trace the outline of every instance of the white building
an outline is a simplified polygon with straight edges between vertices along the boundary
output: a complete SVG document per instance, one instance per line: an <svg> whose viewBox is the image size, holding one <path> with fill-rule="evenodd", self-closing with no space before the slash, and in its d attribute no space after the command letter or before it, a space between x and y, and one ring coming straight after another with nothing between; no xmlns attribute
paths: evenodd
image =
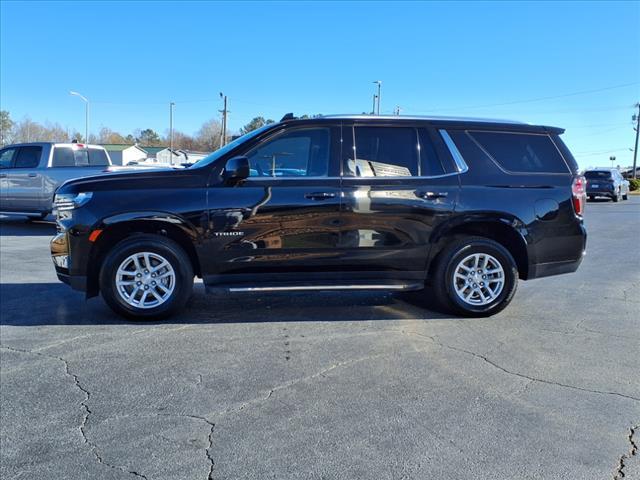
<svg viewBox="0 0 640 480"><path fill-rule="evenodd" d="M175 150L171 151L168 147L155 152L155 161L160 164L171 165L178 165L184 163L194 163L208 155L208 153L202 152L198 152L187 150Z"/></svg>
<svg viewBox="0 0 640 480"><path fill-rule="evenodd" d="M147 157L147 152L137 145L123 144L102 144L101 146L108 152L113 165L126 165L132 162L139 162L144 161Z"/></svg>

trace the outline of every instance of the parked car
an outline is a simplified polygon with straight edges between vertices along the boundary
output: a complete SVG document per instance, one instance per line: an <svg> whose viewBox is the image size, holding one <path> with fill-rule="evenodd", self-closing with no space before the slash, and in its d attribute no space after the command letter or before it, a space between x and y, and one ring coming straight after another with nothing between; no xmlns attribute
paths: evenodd
<svg viewBox="0 0 640 480"><path fill-rule="evenodd" d="M503 310L514 296L519 278L525 280L576 271L583 257L587 238L582 217L585 204L584 178L579 175L576 161L560 138L563 129L504 121L418 117L354 115L297 120L288 115L281 121L251 132L184 170L121 173L70 181L61 186L56 196L58 233L50 245L58 278L90 297L100 293L113 310L127 317L147 319L167 316L181 310L191 295L194 275L202 278L208 291L249 292L364 289L414 292L414 299L434 298L450 311L467 316L487 316Z"/></svg>
<svg viewBox="0 0 640 480"><path fill-rule="evenodd" d="M95 174L105 171L111 164L110 157L102 146L73 143L62 143L40 142L10 145L0 149L0 213L23 215L32 218L45 218L52 210L53 197L56 189L66 180Z"/></svg>
<svg viewBox="0 0 640 480"><path fill-rule="evenodd" d="M608 197L614 202L628 199L630 185L628 180L624 179L618 170L614 168L610 168L602 167L585 171L584 173L587 183L586 193L589 200L592 200L597 197Z"/></svg>

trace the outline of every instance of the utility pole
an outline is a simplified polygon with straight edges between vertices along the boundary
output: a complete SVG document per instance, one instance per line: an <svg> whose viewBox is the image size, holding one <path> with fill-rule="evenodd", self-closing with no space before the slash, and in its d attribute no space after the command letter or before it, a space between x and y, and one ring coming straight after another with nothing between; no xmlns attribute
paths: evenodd
<svg viewBox="0 0 640 480"><path fill-rule="evenodd" d="M174 102L170 102L170 147L171 155L173 155L173 148L174 150L173 144L173 140L174 136L173 131L173 111L175 104Z"/></svg>
<svg viewBox="0 0 640 480"><path fill-rule="evenodd" d="M377 80L371 83L377 84L377 109L376 114L380 116L380 112L381 92L381 88L382 82L381 80Z"/></svg>
<svg viewBox="0 0 640 480"><path fill-rule="evenodd" d="M635 140L635 144L633 162L633 179L637 179L636 171L637 163L638 141L640 130L640 101L634 106L638 109L638 113L634 114L632 118L636 123L634 129L636 133Z"/></svg>
<svg viewBox="0 0 640 480"><path fill-rule="evenodd" d="M226 146L227 132L227 116L228 112L227 105L227 96L220 92L219 94L223 101L223 109L218 111L222 113L222 121L221 138L220 147Z"/></svg>
<svg viewBox="0 0 640 480"><path fill-rule="evenodd" d="M397 104L394 110L394 115L399 116L401 114L401 110L402 110L400 106L398 105Z"/></svg>
<svg viewBox="0 0 640 480"><path fill-rule="evenodd" d="M376 111L376 105L377 95L375 94L373 94L373 104L371 114L374 115L375 115Z"/></svg>

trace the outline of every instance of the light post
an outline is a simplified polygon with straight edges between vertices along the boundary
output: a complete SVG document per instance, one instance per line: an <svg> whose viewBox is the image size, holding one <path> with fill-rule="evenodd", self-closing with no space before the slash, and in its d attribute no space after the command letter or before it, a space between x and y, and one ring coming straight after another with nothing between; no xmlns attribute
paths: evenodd
<svg viewBox="0 0 640 480"><path fill-rule="evenodd" d="M175 104L174 102L170 102L170 150L172 156L173 154L173 111Z"/></svg>
<svg viewBox="0 0 640 480"><path fill-rule="evenodd" d="M380 116L380 109L381 93L381 89L382 81L381 80L377 80L371 83L377 84L377 109L376 114Z"/></svg>
<svg viewBox="0 0 640 480"><path fill-rule="evenodd" d="M89 100L85 97L79 93L74 91L70 91L69 94L73 96L77 96L81 98L85 103L85 143L88 143L89 139L88 137L89 133Z"/></svg>
<svg viewBox="0 0 640 480"><path fill-rule="evenodd" d="M612 164L612 168L614 167L614 163L616 159L616 156L610 156L610 160Z"/></svg>

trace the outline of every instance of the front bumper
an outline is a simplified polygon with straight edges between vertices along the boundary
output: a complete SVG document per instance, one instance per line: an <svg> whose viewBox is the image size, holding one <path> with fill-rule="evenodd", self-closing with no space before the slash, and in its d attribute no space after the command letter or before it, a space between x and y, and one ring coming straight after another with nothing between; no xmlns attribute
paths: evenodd
<svg viewBox="0 0 640 480"><path fill-rule="evenodd" d="M79 275L73 271L73 265L68 235L66 232L60 232L52 239L50 243L51 256L58 279L75 290L83 291L87 291L87 279L86 275Z"/></svg>

